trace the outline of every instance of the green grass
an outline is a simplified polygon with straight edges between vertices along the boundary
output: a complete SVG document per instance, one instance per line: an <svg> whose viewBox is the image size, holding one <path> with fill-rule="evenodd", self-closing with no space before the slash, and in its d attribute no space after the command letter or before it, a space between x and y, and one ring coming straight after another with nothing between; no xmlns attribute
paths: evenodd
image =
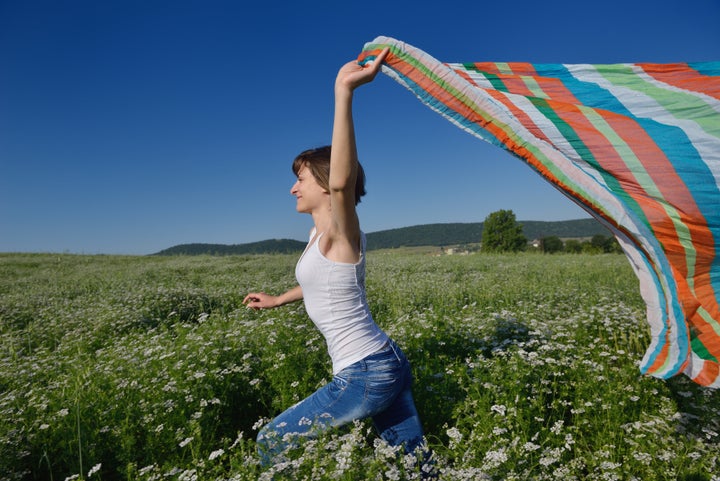
<svg viewBox="0 0 720 481"><path fill-rule="evenodd" d="M253 442L259 426L330 379L330 366L324 343L299 304L262 312L249 311L240 302L249 290L281 291L293 285L294 256L176 257L143 257L0 254L0 480L193 480L318 479L417 479L417 473L404 467L409 462L378 441L365 421L307 443L288 463L261 474ZM415 397L442 479L715 480L720 469L720 395L679 377L667 381L641 376L637 365L650 341L637 281L623 255L480 255L435 257L412 252L371 252L368 261L368 294L377 322L397 340L411 360L415 377Z"/></svg>

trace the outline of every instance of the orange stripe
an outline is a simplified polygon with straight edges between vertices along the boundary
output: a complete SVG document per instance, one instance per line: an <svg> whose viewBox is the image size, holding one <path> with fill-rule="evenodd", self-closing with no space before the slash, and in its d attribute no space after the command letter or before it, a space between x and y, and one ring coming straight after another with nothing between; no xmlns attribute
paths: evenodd
<svg viewBox="0 0 720 481"><path fill-rule="evenodd" d="M692 380L699 384L704 386L708 386L717 380L720 373L720 365L709 361L705 361L702 368L697 376Z"/></svg>
<svg viewBox="0 0 720 481"><path fill-rule="evenodd" d="M638 65L649 75L659 81L687 90L705 94L714 98L720 101L720 77L703 75L691 68L686 63L666 64L639 63Z"/></svg>
<svg viewBox="0 0 720 481"><path fill-rule="evenodd" d="M646 372L653 374L653 373L657 373L666 361L669 355L669 347L671 343L670 338L670 330L666 329L661 349L652 365L648 366ZM668 324L667 320L665 320L665 324Z"/></svg>
<svg viewBox="0 0 720 481"><path fill-rule="evenodd" d="M527 129L536 137L550 144L550 139L545 134L535 123L527 113L527 112L519 108L511 102L505 94L496 90L487 89L484 91L496 100L504 105L520 122Z"/></svg>
<svg viewBox="0 0 720 481"><path fill-rule="evenodd" d="M527 97L533 97L537 95L529 89L524 81L519 77L515 75L504 75L502 74L497 76L503 83L509 93L514 94L521 95Z"/></svg>

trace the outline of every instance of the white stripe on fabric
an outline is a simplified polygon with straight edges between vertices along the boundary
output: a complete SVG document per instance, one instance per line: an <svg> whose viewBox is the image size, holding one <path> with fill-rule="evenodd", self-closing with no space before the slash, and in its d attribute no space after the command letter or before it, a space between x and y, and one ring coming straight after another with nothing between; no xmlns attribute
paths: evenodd
<svg viewBox="0 0 720 481"><path fill-rule="evenodd" d="M705 103L711 108L720 114L720 100L716 99L709 95L696 91L684 89L671 84L665 83L649 74L639 65L632 65L632 70L635 73L646 82L653 85L658 88L669 91L693 96Z"/></svg>

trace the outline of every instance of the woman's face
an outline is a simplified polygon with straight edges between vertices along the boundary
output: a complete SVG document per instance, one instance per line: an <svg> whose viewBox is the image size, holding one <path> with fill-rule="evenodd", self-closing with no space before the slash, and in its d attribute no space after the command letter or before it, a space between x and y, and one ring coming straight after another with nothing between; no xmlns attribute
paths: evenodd
<svg viewBox="0 0 720 481"><path fill-rule="evenodd" d="M318 208L326 205L329 201L329 193L320 186L315 178L307 167L303 166L298 172L297 180L290 190L291 194L295 196L297 201L296 206L296 210L301 213L311 213Z"/></svg>

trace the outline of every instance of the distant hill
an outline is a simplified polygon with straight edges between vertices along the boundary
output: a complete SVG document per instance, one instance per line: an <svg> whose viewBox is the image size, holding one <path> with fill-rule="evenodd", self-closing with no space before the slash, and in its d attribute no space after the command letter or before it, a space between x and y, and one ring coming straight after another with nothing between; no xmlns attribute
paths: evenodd
<svg viewBox="0 0 720 481"><path fill-rule="evenodd" d="M404 247L429 246L445 246L480 242L482 231L482 223L448 223L444 224L428 224L381 231L367 234L367 250Z"/></svg>
<svg viewBox="0 0 720 481"><path fill-rule="evenodd" d="M483 223L439 223L414 226L367 233L367 246L368 250L404 247L431 246L447 246L479 243L482 235ZM290 253L301 252L307 243L289 239L274 239L251 243L234 245L197 243L178 245L159 252L153 255L228 255ZM600 234L608 237L611 233L597 220L591 218L555 222L535 221L521 221L524 234L529 240L551 236L563 238L585 238Z"/></svg>
<svg viewBox="0 0 720 481"><path fill-rule="evenodd" d="M183 244L177 245L154 254L167 256L172 255L232 255L255 254L270 254L302 252L307 243L290 239L272 239L252 243L228 245L224 244L207 244L199 243Z"/></svg>
<svg viewBox="0 0 720 481"><path fill-rule="evenodd" d="M429 224L375 232L367 234L368 250L387 248L426 246L445 246L480 243L484 223L461 223ZM598 234L609 236L610 232L598 221L592 218L553 222L539 221L518 221L523 227L523 233L528 240L551 236L556 236L562 238L580 238L591 237Z"/></svg>
<svg viewBox="0 0 720 481"><path fill-rule="evenodd" d="M523 231L526 237L530 240L543 237L554 236L562 238L580 238L591 237L595 235L599 235L612 236L611 232L602 224L594 218L572 220L556 222L530 221L523 221L519 222L523 225Z"/></svg>

